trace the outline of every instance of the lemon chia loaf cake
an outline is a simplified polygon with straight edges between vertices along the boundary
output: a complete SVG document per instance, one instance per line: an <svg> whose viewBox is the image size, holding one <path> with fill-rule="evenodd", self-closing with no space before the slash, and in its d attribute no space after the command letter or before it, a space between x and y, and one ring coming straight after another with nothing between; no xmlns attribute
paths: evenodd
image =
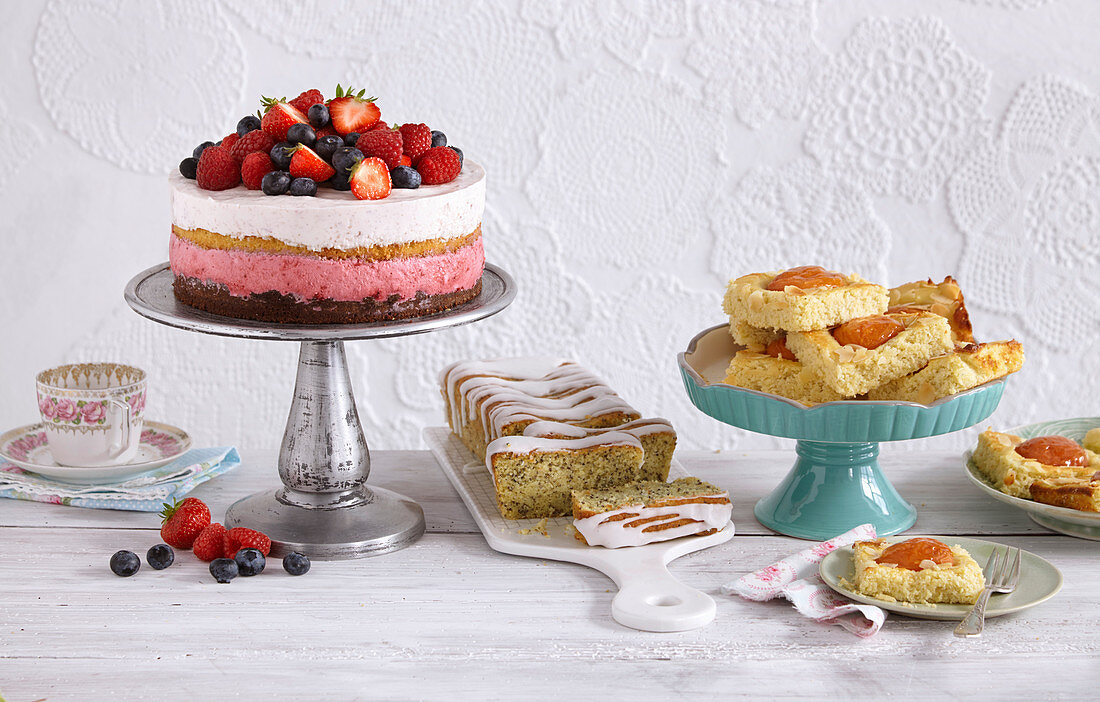
<svg viewBox="0 0 1100 702"><path fill-rule="evenodd" d="M293 101L264 99L262 119L250 114L238 123L237 130L217 143L203 142L170 178L172 230L169 243L169 262L174 279L174 295L180 302L219 315L278 323L326 324L365 323L432 314L466 302L479 294L484 264L481 224L485 201L485 171L474 162L464 162L461 152L447 145L446 137L421 123L389 126L381 120L375 99L337 89L337 96L326 101L319 90L306 91Z"/></svg>
<svg viewBox="0 0 1100 702"><path fill-rule="evenodd" d="M854 583L843 583L861 594L886 601L923 604L953 603L958 604L971 604L976 602L984 586L982 569L966 550L958 546L949 546L935 539L919 537L892 544L883 539L853 543L854 561Z"/></svg>
<svg viewBox="0 0 1100 702"><path fill-rule="evenodd" d="M787 333L786 345L802 363L822 378L829 387L846 397L855 397L883 384L921 368L932 358L953 350L950 326L945 318L928 312L892 313L849 320L834 329Z"/></svg>
<svg viewBox="0 0 1100 702"><path fill-rule="evenodd" d="M1100 455L1082 446L1068 437L1056 436L1045 436L1024 440L1018 436L988 429L979 435L977 444L970 458L976 468L994 487L1008 495L1024 499L1033 499L1031 488L1034 482L1041 480L1058 480L1067 478L1079 480L1091 480L1100 468ZM1049 494L1041 487L1040 494Z"/></svg>
<svg viewBox="0 0 1100 702"><path fill-rule="evenodd" d="M723 308L733 321L741 321L758 328L792 331L807 331L826 328L854 318L884 313L887 309L889 296L886 288L866 281L857 276L829 271L817 266L805 266L780 272L750 274L730 281L723 303Z"/></svg>
<svg viewBox="0 0 1100 702"><path fill-rule="evenodd" d="M499 438L490 443L486 452L485 464L492 476L500 512L505 518L520 519L564 516L570 512L570 493L575 489L615 486L637 479L645 452L636 437L625 433L609 431L598 435L573 439L549 439L541 437L509 436Z"/></svg>
<svg viewBox="0 0 1100 702"><path fill-rule="evenodd" d="M449 427L473 453L483 459L493 478L499 508L503 517L517 519L568 515L570 490L611 486L644 478L666 480L677 437L667 420L644 418L599 378L576 363L554 358L518 358L460 362L444 368L439 377Z"/></svg>
<svg viewBox="0 0 1100 702"><path fill-rule="evenodd" d="M590 545L611 548L642 545L692 535L706 535L724 528L730 519L732 508L728 493L713 485L692 477L669 482L657 481L639 481L604 489L574 490L571 497L576 538Z"/></svg>
<svg viewBox="0 0 1100 702"><path fill-rule="evenodd" d="M889 289L889 312L915 312L926 311L945 317L951 326L953 339L956 344L966 344L974 342L973 332L961 289L958 284L951 276L947 276L941 283L935 283L931 280L911 282Z"/></svg>
<svg viewBox="0 0 1100 702"><path fill-rule="evenodd" d="M643 418L609 428L589 428L551 421L538 421L525 426L523 436L550 438L554 439L583 438L613 432L629 434L637 439L643 448L644 456L642 465L638 468L638 479L665 482L668 476L677 439L676 432L667 420L660 418Z"/></svg>
<svg viewBox="0 0 1100 702"><path fill-rule="evenodd" d="M1021 368L1024 360L1022 345L1017 340L961 345L950 353L931 359L921 370L885 383L868 391L867 398L873 400L897 400L928 404L938 399L970 389L1017 371Z"/></svg>

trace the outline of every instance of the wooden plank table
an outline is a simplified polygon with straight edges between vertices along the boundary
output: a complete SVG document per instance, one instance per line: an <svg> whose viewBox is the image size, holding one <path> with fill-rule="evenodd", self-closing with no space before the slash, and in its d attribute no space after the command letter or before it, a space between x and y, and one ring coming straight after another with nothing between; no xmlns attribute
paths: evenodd
<svg viewBox="0 0 1100 702"><path fill-rule="evenodd" d="M785 601L754 603L718 594L720 585L806 546L806 542L775 535L752 519L752 504L775 486L793 459L786 451L683 453L679 459L691 473L731 490L738 535L728 543L675 560L670 569L684 581L713 595L718 605L717 619L703 629L666 635L636 631L615 624L609 613L615 586L601 574L582 566L502 555L489 549L455 493L427 451L376 452L370 482L410 495L425 508L429 532L412 548L371 560L315 563L309 575L292 579L273 561L263 576L218 586L191 553L178 553L176 565L160 573L147 568L125 580L108 571L109 555L124 547L140 554L159 541L157 516L0 500L0 695L4 700L185 699L580 699L604 692L641 701L710 695L774 698L897 698L1096 699L1100 685L1100 608L1096 607L1100 544L1049 533L1010 507L988 498L967 482L956 453L890 452L881 461L895 485L921 511L914 532L981 536L1034 551L1062 569L1066 585L1053 600L1019 614L990 620L981 639L954 638L951 625L891 616L878 636L866 640L804 619ZM235 499L277 484L273 451L243 451L243 466L194 490L219 518Z"/></svg>

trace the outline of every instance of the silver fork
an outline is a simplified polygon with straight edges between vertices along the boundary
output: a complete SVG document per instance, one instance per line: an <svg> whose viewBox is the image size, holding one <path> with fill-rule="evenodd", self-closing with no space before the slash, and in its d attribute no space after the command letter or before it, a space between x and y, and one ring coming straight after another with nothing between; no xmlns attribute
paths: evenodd
<svg viewBox="0 0 1100 702"><path fill-rule="evenodd" d="M981 635L984 625L986 606L991 592L1008 593L1013 591L1018 583L1021 557L1020 549L1011 547L995 548L983 570L985 585L977 602L955 629L954 634L959 637L973 637Z"/></svg>

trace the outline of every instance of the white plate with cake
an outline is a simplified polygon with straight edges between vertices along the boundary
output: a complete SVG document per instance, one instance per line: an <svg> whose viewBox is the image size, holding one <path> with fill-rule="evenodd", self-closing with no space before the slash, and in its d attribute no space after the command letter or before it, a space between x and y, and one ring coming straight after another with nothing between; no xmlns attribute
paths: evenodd
<svg viewBox="0 0 1100 702"><path fill-rule="evenodd" d="M1004 545L988 541L964 537L922 536L905 535L869 542L858 542L852 546L840 548L827 555L820 564L820 576L830 588L855 601L876 606L908 617L939 620L962 620L970 610L982 586L981 573L994 549ZM986 610L987 619L1013 613L1038 605L1051 598L1060 590L1063 581L1061 573L1054 565L1034 554L1022 550L1019 582L1012 593L991 595ZM888 547L912 540L931 541L948 547L957 561L944 571L937 571L933 565L924 572L875 563L874 556L881 558ZM955 603L908 602L884 593L891 592L891 588L903 588L896 595L912 590L911 584L900 582L906 577L913 579L928 576L943 576L936 581L921 583L923 594L936 594L960 601ZM866 584L860 582L856 574L857 564L869 568L870 576ZM860 591L877 592L878 597ZM881 569L885 575L874 572Z"/></svg>
<svg viewBox="0 0 1100 702"><path fill-rule="evenodd" d="M1035 522L1054 531L1083 539L1100 540L1100 417L1083 417L1035 423L1002 432L987 430L980 435L975 449L965 454L966 475L980 490L995 499L1022 510ZM1060 451L1060 460L1043 458L1039 451Z"/></svg>

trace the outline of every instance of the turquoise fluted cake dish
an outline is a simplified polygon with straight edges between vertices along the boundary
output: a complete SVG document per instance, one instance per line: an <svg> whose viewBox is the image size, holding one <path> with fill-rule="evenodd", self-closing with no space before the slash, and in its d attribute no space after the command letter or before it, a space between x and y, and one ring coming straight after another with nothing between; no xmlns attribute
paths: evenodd
<svg viewBox="0 0 1100 702"><path fill-rule="evenodd" d="M808 406L793 400L723 383L732 354L741 349L730 336L727 324L719 324L698 334L677 358L687 395L698 409L721 422L758 433L798 440L795 465L777 489L757 503L754 513L759 521L775 531L800 538L827 539L862 523L873 523L881 536L898 533L914 525L917 511L895 491L878 466L878 443L930 437L965 429L989 417L998 406L1004 390L1003 378L927 405L896 401L840 401Z"/></svg>

